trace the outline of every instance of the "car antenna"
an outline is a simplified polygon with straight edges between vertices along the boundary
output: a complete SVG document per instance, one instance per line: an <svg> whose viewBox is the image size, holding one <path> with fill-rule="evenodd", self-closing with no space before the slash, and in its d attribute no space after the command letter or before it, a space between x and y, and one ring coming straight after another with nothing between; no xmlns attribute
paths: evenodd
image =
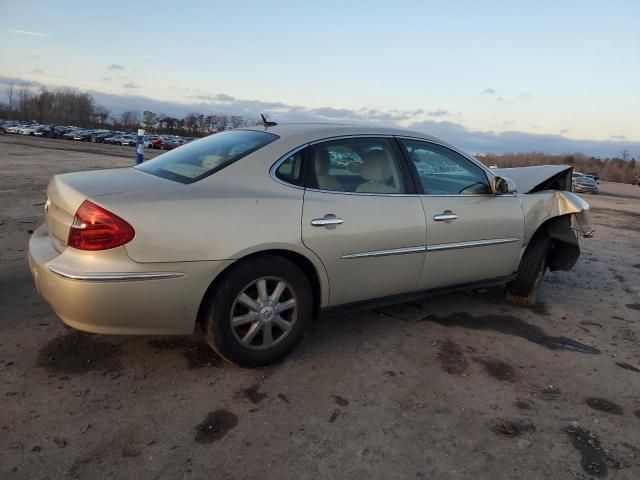
<svg viewBox="0 0 640 480"><path fill-rule="evenodd" d="M266 128L274 126L278 126L276 122L268 121L265 116L265 115L261 113L260 116L261 116L264 127Z"/></svg>

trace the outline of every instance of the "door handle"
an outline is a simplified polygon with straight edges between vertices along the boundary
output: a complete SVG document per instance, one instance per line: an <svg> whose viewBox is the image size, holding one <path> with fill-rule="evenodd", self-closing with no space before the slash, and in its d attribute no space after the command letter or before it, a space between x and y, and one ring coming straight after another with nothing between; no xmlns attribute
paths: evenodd
<svg viewBox="0 0 640 480"><path fill-rule="evenodd" d="M329 227L339 225L343 223L343 219L337 217L331 214L327 214L324 218L320 218L312 219L310 223L313 226L325 227Z"/></svg>
<svg viewBox="0 0 640 480"><path fill-rule="evenodd" d="M444 221L446 222L454 220L458 218L458 215L449 210L445 210L442 214L438 214L433 216L434 221Z"/></svg>

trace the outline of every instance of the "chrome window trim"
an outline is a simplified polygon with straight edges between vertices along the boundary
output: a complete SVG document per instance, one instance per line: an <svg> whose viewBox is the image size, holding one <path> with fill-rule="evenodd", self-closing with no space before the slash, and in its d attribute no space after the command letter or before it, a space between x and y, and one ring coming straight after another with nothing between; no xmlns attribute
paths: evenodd
<svg viewBox="0 0 640 480"><path fill-rule="evenodd" d="M305 190L313 192L339 194L369 196L383 196L414 197L419 194L401 193L387 193L389 194L379 193L351 192L343 192L310 188L306 188L288 183L278 178L275 173L278 167L292 155L307 147L321 143L343 139L366 138L383 138L393 140L396 136L389 134L356 134L354 135L346 135L322 138L307 143L288 152L277 160L271 167L269 171L270 176L277 182L288 187ZM401 159L396 160L401 161Z"/></svg>
<svg viewBox="0 0 640 480"><path fill-rule="evenodd" d="M298 189L305 190L305 187L297 185L291 184L277 177L276 172L280 165L290 157L295 154L302 150L310 145L310 143L306 143L306 144L299 146L288 152L277 160L271 167L269 171L270 176L277 182L281 184L289 187Z"/></svg>
<svg viewBox="0 0 640 480"><path fill-rule="evenodd" d="M185 276L185 273L175 272L131 272L97 273L81 273L69 272L54 266L49 266L48 269L53 273L64 278L74 280L98 282L113 282L134 281L160 279L177 278Z"/></svg>
<svg viewBox="0 0 640 480"><path fill-rule="evenodd" d="M376 196L391 197L488 197L493 198L512 197L516 196L517 192L509 194L499 195L494 193L486 194L435 194L413 193L385 193L349 192L344 192L311 188L307 188L300 186L291 184L277 177L275 173L278 167L292 155L309 146L334 140L358 138L370 138L374 137L390 139L405 139L422 141L435 144L449 149L461 155L480 168L491 177L489 183L496 178L495 174L480 162L472 157L448 144L420 137L404 136L389 134L356 134L354 135L345 135L332 137L328 137L308 142L288 152L281 157L273 164L269 170L269 174L276 182L289 187L319 193L325 193L343 195Z"/></svg>
<svg viewBox="0 0 640 480"><path fill-rule="evenodd" d="M424 246L415 246L413 247L406 247L390 249L362 252L344 255L339 258L344 259L352 259L374 257L379 257L395 255L400 255L418 253L423 253L428 249Z"/></svg>
<svg viewBox="0 0 640 480"><path fill-rule="evenodd" d="M470 241L449 243L430 245L426 248L427 253L432 252L451 250L479 247L496 245L519 242L519 238L512 237L512 238L477 240Z"/></svg>

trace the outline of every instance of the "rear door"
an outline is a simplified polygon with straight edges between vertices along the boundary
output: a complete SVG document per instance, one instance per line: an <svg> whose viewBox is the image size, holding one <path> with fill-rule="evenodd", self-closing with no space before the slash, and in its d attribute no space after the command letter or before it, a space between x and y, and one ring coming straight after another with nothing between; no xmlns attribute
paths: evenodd
<svg viewBox="0 0 640 480"><path fill-rule="evenodd" d="M330 284L330 302L332 306L408 292L417 290L422 269L426 238L426 224L420 199L414 192L407 167L398 160L398 149L393 139L381 137L351 137L318 143L310 146L307 153L308 181L305 193L302 220L302 236L304 244L318 255L327 270Z"/></svg>
<svg viewBox="0 0 640 480"><path fill-rule="evenodd" d="M425 212L427 228L427 249L424 268L419 284L420 289L429 289L509 276L516 270L522 245L524 222L523 212L518 197L512 194L504 195L493 194L487 174L482 168L461 154L445 146L421 140L409 139L400 139L403 150L422 188L420 199Z"/></svg>

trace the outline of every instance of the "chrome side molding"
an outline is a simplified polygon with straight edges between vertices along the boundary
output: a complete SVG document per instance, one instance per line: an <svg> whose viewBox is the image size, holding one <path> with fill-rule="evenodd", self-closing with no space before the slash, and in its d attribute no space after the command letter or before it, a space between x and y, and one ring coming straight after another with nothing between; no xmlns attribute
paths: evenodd
<svg viewBox="0 0 640 480"><path fill-rule="evenodd" d="M175 272L135 272L101 273L81 273L69 272L54 266L49 266L48 269L55 274L64 278L74 280L98 282L120 282L133 281L178 278L186 275L185 273Z"/></svg>
<svg viewBox="0 0 640 480"><path fill-rule="evenodd" d="M341 259L351 259L373 257L378 257L394 255L400 255L418 253L424 252L427 250L425 246L417 246L413 247L407 247L392 249L372 251L349 254L341 256Z"/></svg>
<svg viewBox="0 0 640 480"><path fill-rule="evenodd" d="M351 259L409 254L425 252L433 252L469 248L496 245L519 242L520 238L506 238L502 239L498 239L478 240L462 242L439 244L428 246L422 246L406 247L391 249L373 251L361 252L343 255L339 258L344 259Z"/></svg>
<svg viewBox="0 0 640 480"><path fill-rule="evenodd" d="M508 243L519 242L520 238L506 238L502 239L497 239L479 240L460 242L431 245L426 248L427 252L460 249L478 247L496 245L504 244Z"/></svg>

